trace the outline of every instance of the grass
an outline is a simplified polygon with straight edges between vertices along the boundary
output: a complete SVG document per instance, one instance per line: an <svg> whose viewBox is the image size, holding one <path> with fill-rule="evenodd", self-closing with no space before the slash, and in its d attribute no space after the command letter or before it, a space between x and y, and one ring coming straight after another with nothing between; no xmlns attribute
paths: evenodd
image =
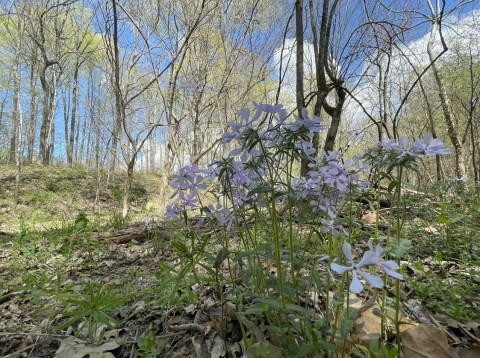
<svg viewBox="0 0 480 358"><path fill-rule="evenodd" d="M112 212L118 212L121 206L123 182L125 178L123 173L118 173L108 186L101 185L99 195L99 206L95 206L96 186L96 180L94 174L82 168L70 168L55 166L46 168L34 165L25 167L21 178L19 197L19 204L15 213L13 200L15 187L14 168L7 165L0 165L0 209L2 214L0 221L0 231L8 233L14 233L21 230L20 226L22 222L39 229L58 228L67 225L81 213L86 213L89 219L96 222L100 225L107 224L112 216ZM158 191L160 186L158 178L154 175L140 174L134 177L131 201L132 208L131 219L138 220L141 215L155 214L158 207L158 199L155 195ZM103 173L103 180L107 177Z"/></svg>
<svg viewBox="0 0 480 358"><path fill-rule="evenodd" d="M329 337L332 333L328 317L319 318L306 303L300 304L299 292L308 292L315 297L312 283L323 288L318 272L323 275L326 268L318 264L318 259L327 251L334 256L342 255L342 237L332 240L328 234L317 230L310 235L302 233L304 223L295 223L293 230L298 233L295 245L299 250L292 259L283 253L288 245L289 227L280 222L278 231L274 231L267 221L259 221L254 237L245 238L256 244L251 251L244 251L237 231L228 236L192 221L188 230L178 230L180 223L170 222L151 229L147 242L119 245L99 240L92 233L103 231L116 231L149 217L158 215L153 208L159 180L154 175L136 175L134 182L134 209L130 218L124 219L115 212L121 205L121 175L101 191L102 202L99 211L95 212L94 177L82 168L25 167L20 196L22 204L13 212L12 168L4 167L0 176L0 206L7 214L2 216L0 246L8 255L0 264L0 276L3 280L0 303L7 301L14 292L24 292L25 298L18 303L38 327L43 321L47 332L58 333L70 326L76 335L84 335L90 343L99 343L108 331L122 328L134 330L129 335L139 338L123 350L120 356L128 356L133 351L141 357L170 355L179 341L163 338L156 342L153 337L164 336L166 323L176 315L189 316L183 311L188 307L233 304L242 324L235 321L216 322L215 330L230 337L233 333L259 324L264 334L276 345L298 346L294 335ZM463 323L479 320L480 272L478 265L480 254L478 215L480 196L475 189L445 195L445 189L433 188L429 200L417 195L405 196L405 206L409 208L402 226L402 238L412 240L412 246L403 259L401 271L406 278L401 288L402 299L412 298L421 302L422 311L445 315ZM306 357L316 349L344 351L358 312L352 309L339 314L335 341L328 340L302 345ZM341 218L349 228L348 239L356 243L364 243L375 233L371 225L365 225L361 219L367 208L352 197L352 204ZM259 357L278 353L270 343L259 344L254 334L245 341L252 353ZM283 289L287 299L285 305L271 293L279 290L276 269L279 263L284 266L285 282ZM329 300L339 313L348 298L336 291ZM21 332L27 328L20 322L9 325L8 332ZM271 239L277 234L280 252L278 257ZM382 342L382 350L394 352L395 347ZM387 221L388 209L381 212L380 221ZM144 320L150 314L159 315L156 321ZM0 342L1 355L10 352ZM346 285L337 275L337 284ZM228 251L223 251L224 243L227 239Z"/></svg>

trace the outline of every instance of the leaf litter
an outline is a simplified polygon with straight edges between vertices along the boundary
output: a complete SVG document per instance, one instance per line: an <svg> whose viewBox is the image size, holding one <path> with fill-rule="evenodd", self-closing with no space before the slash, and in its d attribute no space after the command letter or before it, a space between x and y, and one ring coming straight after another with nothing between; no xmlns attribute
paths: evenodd
<svg viewBox="0 0 480 358"><path fill-rule="evenodd" d="M110 233L96 233L99 249L92 252L79 247L66 261L61 255L51 255L45 260L26 260L19 263L25 266L23 271L15 266L14 244L4 243L0 251L0 276L2 280L0 287L0 348L5 357L54 357L58 358L77 357L140 357L143 353L140 342L153 338L150 351L165 357L240 357L247 353L253 357L260 356L267 346L268 356L276 357L282 354L275 337L266 328L265 322L238 311L234 303L220 297L221 293L209 284L193 284L186 288L178 286L175 296L186 290L190 299L170 306L156 301L155 295L142 294L151 290L161 290L162 280L158 278L159 264L175 266L168 238L160 246L157 240L150 240L139 224ZM480 323L475 321L461 323L445 315L429 313L418 300L404 300L402 323L402 345L404 357L451 357L470 358L480 351ZM109 327L104 324L97 325L92 336L96 344L89 341L85 320L76 325L58 329L65 321L64 313L65 305L53 295L34 295L31 287L25 287L23 273L27 272L39 277L43 273L51 273L50 284L79 293L86 281L114 286L119 292L128 292L130 298L111 314L117 323ZM381 337L380 325L381 317L379 303L373 296L351 294L350 304L360 312L352 327L353 344L367 345ZM222 275L238 270L237 263L225 258L220 265ZM438 265L451 271L459 271L456 266L447 262L437 263L431 262L426 265L434 272ZM263 269L275 275L275 268L267 257L262 262ZM55 282L54 267L61 267L62 282ZM426 278L425 274L412 266L410 271L420 279ZM303 297L302 302L307 305L317 301L317 297ZM244 334L253 342L248 351L242 338ZM387 324L388 335L393 338L393 325ZM315 307L316 313L321 314L322 307ZM49 246L48 240L43 240L43 245ZM167 238L172 233L164 233Z"/></svg>

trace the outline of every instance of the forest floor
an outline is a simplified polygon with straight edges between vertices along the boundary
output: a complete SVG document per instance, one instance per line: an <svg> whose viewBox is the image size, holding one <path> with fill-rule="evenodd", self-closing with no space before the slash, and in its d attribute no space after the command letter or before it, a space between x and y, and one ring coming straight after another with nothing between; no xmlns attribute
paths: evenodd
<svg viewBox="0 0 480 358"><path fill-rule="evenodd" d="M153 175L139 175L135 177L131 217L127 221L115 214L120 206L123 177L119 176L100 189L99 204L95 205L95 177L83 169L27 167L23 175L17 210L13 206L15 180L13 167L0 166L0 357L7 357L196 357L246 357L242 330L252 330L255 341L248 353L248 357L282 357L273 333L266 330L265 323L239 314L238 304L225 296L215 280L195 281L186 271L182 280L177 280L182 258L175 243L182 238L182 229L177 223L156 221L160 179ZM402 262L402 318L406 326L424 328L414 334L419 338L428 337L421 345L431 348L424 357L480 357L480 227L478 212L462 204L451 202L449 207L425 202L424 198L411 198L408 220L404 224L406 234L413 240L408 259ZM379 318L374 312L375 296L369 292L351 296L351 305L357 305L361 313L352 327L352 342L348 355L360 356L353 347L368 346L370 340L378 334ZM357 218L359 246L365 246L370 234L372 221L366 208L362 208ZM209 231L198 222L192 222L193 228L208 237ZM263 268L274 276L276 267L266 258ZM208 250L215 256L221 245L210 241ZM189 268L203 277L208 276L201 265ZM229 262L220 262L217 274L224 275ZM239 237L231 237L233 247ZM436 327L436 331L428 331L425 327Z"/></svg>

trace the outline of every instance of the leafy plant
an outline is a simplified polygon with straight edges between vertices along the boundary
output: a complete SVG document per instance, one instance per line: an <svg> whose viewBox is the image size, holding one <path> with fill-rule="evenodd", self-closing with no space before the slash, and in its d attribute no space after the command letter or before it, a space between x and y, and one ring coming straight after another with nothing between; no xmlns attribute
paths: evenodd
<svg viewBox="0 0 480 358"><path fill-rule="evenodd" d="M84 283L79 291L75 291L73 284L63 285L60 273L51 275L44 272L40 275L30 274L23 275L23 280L25 289L31 290L30 297L38 303L47 298L48 301L53 297L65 305L61 316L69 318L59 329L64 329L71 326L75 329L77 334L85 336L91 344L98 343L103 337L105 328L113 328L117 326L117 322L111 313L117 309L126 301L126 297L118 296L115 292L113 286L106 286L102 283L96 283L88 282Z"/></svg>
<svg viewBox="0 0 480 358"><path fill-rule="evenodd" d="M113 286L105 286L101 283L97 284L90 282L86 282L82 287L80 292L74 292L58 293L57 298L67 306L62 314L66 317L71 317L68 321L63 324L61 328L72 326L79 322L83 322L78 327L77 334L85 333L86 338L92 343L97 343L103 338L104 328L115 328L118 323L110 313L118 308L125 302L125 298L116 295Z"/></svg>
<svg viewBox="0 0 480 358"><path fill-rule="evenodd" d="M160 356L161 353L164 352L164 347L160 348L157 345L157 339L155 335L150 333L151 334L147 334L141 335L137 338L137 344L138 348L136 351L139 357L146 358L152 358Z"/></svg>
<svg viewBox="0 0 480 358"><path fill-rule="evenodd" d="M272 106L260 104L253 115L246 109L242 110L240 123L228 122L230 131L224 134L224 143L238 144L226 157L215 161L203 169L194 164L183 167L172 179L171 185L177 200L166 208L166 219L183 219L192 245L177 240L173 244L183 263L178 275L180 280L195 272L195 267L200 266L218 282L218 262L226 261L234 286L236 282L233 265L241 272L242 282L247 285L251 301L242 313L249 316L257 316L269 324L264 326L288 354L307 355L315 350L329 351L337 348L334 343L341 339L343 356L355 317L355 311L349 305L349 295L342 294L349 280L349 292L358 293L365 288L360 279L381 290L389 284L389 277L393 278L395 286L394 319L397 337L397 348L400 348L400 290L399 281L404 277L398 272L400 260L411 245L411 241L401 237L405 214L403 209L402 182L405 172L418 169L419 158L450 153L439 139L426 135L409 145L407 138L385 140L362 158L345 159L338 153L332 152L316 154L311 142L312 135L323 128L319 117L310 117L305 109L301 116L289 120L286 111L279 105ZM378 226L359 262L355 262L351 244L360 236L355 229L352 197L368 185L367 176L377 183L387 180L387 192L392 206L388 222L385 245L380 245ZM316 236L328 243L323 261L335 272L342 276L340 284L334 284L330 276L320 277L312 266L303 266L296 253ZM201 214L202 221L214 229L222 227L218 239L221 244L221 260L209 260L204 254L206 242L198 239L189 226L189 216ZM303 306L300 297L323 288L328 292L335 291L334 301L327 297L324 303L326 328L318 330L311 324L312 312ZM205 192L213 180L218 182L220 200L213 204L204 205ZM295 163L306 159L310 164L306 175L298 177L294 172ZM232 251L228 233L234 233L240 237L241 247ZM343 240L342 251L348 265L337 264L341 259L337 249ZM382 312L387 311L386 290L382 290ZM255 343L244 337L246 347L254 347ZM234 256L236 265L229 263ZM274 270L264 268L265 263Z"/></svg>

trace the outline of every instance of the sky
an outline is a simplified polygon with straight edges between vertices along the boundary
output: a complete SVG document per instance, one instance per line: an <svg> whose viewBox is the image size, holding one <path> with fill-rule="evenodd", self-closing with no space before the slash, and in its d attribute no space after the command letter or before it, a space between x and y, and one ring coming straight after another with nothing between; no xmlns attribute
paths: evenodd
<svg viewBox="0 0 480 358"><path fill-rule="evenodd" d="M449 15L444 21L442 32L447 44L451 49L445 53L439 61L441 63L453 55L452 48L462 52L469 48L480 57L480 1L476 1L469 4L453 15ZM408 59L415 65L422 69L430 63L426 49L430 34L430 24L426 22L426 26L419 26L414 32L408 34L410 39L403 44L399 46L399 50L394 51L391 66L391 76L393 83L403 87L410 86L414 79L411 75L407 80L405 75L413 72L411 66L400 52L408 55ZM356 83L353 76L348 85L355 88L353 93L363 104L371 116L378 115L377 101L378 97L377 83L378 75L374 70L368 69L370 64L368 61L361 61L356 65L358 73L369 73L360 82ZM288 108L295 108L295 64L296 60L295 39L290 37L286 42L283 58L284 81L281 91L280 102ZM359 125L351 127L353 131L365 123L364 119L368 118L357 102L349 98L344 109L344 117ZM306 41L304 45L305 57L304 61L305 77L304 85L307 92L308 87L314 71L313 46L310 42ZM278 73L281 53L281 49L277 48L272 63ZM400 103L400 98L392 98L391 109L394 114ZM437 55L443 49L438 35L434 47L434 51ZM447 1L447 9L451 9L454 5L454 1Z"/></svg>

